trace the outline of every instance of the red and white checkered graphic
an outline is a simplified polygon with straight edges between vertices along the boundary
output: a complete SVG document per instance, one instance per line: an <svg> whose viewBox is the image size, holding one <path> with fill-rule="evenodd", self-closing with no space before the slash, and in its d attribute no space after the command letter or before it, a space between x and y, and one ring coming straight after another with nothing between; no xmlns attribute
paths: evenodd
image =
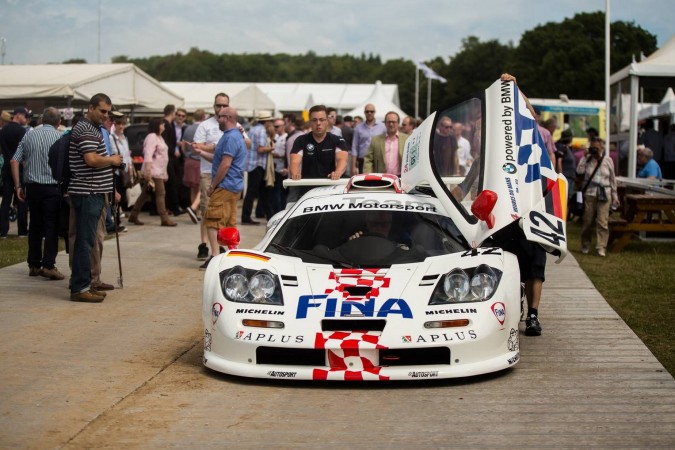
<svg viewBox="0 0 675 450"><path fill-rule="evenodd" d="M390 284L390 278L384 276L386 273L386 269L344 269L329 273L329 280L335 281L335 287L326 289L324 293L328 295L332 294L337 291L341 294L343 299L352 300L356 300L367 299L379 296L379 288L388 288ZM354 286L368 286L372 288L364 297L356 296L351 296L345 288Z"/></svg>
<svg viewBox="0 0 675 450"><path fill-rule="evenodd" d="M315 369L313 375L314 380L387 380L390 378L380 375L381 367L377 367L375 359L377 354L376 350L388 348L379 344L379 335L367 332L334 332L330 333L316 333L315 348L327 350L329 369Z"/></svg>

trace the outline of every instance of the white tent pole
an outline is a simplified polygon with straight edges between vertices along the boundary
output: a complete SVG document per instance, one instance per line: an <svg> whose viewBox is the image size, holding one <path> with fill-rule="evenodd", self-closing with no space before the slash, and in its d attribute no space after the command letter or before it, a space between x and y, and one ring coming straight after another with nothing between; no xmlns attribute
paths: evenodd
<svg viewBox="0 0 675 450"><path fill-rule="evenodd" d="M609 152L610 144L610 107L611 103L610 92L610 0L605 0L605 6L606 10L605 19L605 135L607 143L607 149ZM617 149L618 147L618 141L617 143Z"/></svg>
<svg viewBox="0 0 675 450"><path fill-rule="evenodd" d="M419 116L419 69L416 65L415 68L415 118L416 120Z"/></svg>
<svg viewBox="0 0 675 450"><path fill-rule="evenodd" d="M630 106L629 133L629 144L628 167L628 171L627 176L630 178L636 178L636 150L637 146L638 116L637 100L639 91L639 77L636 75L630 75L630 94L631 102Z"/></svg>

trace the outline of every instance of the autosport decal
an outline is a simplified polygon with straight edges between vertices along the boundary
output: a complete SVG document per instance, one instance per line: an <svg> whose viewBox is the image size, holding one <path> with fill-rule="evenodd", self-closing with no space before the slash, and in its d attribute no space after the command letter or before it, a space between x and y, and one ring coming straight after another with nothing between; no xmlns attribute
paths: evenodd
<svg viewBox="0 0 675 450"><path fill-rule="evenodd" d="M303 319L307 318L309 311L314 308L323 309L323 317L386 317L390 315L399 315L403 318L408 319L412 319L413 315L410 307L404 299L397 298L393 298L383 301L372 298L365 300L344 300L342 301L337 298L330 298L326 295L304 295L299 297L296 315L296 319Z"/></svg>
<svg viewBox="0 0 675 450"><path fill-rule="evenodd" d="M304 206L301 213L311 213L327 211L344 210L366 210L370 209L389 210L416 211L434 213L438 212L436 206L428 202L414 201L407 200L403 201L393 199L381 201L366 197L349 197L333 203L310 205Z"/></svg>
<svg viewBox="0 0 675 450"><path fill-rule="evenodd" d="M267 333L262 333L238 331L235 335L236 340L256 342L267 342L294 343L298 344L304 342L304 336L300 335L295 336L291 335L282 335Z"/></svg>
<svg viewBox="0 0 675 450"><path fill-rule="evenodd" d="M270 260L270 258L265 256L260 255L253 253L242 251L238 251L232 250L227 253L226 257L243 257L255 259L264 262L266 262Z"/></svg>
<svg viewBox="0 0 675 450"><path fill-rule="evenodd" d="M412 371L414 372L409 372L408 375L411 378L433 378L438 377L439 373L438 371Z"/></svg>
<svg viewBox="0 0 675 450"><path fill-rule="evenodd" d="M269 371L268 370L267 375L274 378L294 378L297 376L297 372L281 371Z"/></svg>

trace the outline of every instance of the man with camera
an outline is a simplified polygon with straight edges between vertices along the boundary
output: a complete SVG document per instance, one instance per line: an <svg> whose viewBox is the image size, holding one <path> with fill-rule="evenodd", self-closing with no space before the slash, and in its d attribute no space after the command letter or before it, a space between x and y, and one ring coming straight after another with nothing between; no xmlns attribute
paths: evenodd
<svg viewBox="0 0 675 450"><path fill-rule="evenodd" d="M613 161L605 152L605 142L600 138L593 138L590 143L587 155L581 159L576 169L576 173L585 177L582 184L585 188L583 192L584 209L581 238L582 242L582 254L588 254L590 245L592 241L592 226L596 225L596 249L599 256L605 257L607 244L609 236L609 229L608 222L610 210L610 206L617 208L619 204Z"/></svg>

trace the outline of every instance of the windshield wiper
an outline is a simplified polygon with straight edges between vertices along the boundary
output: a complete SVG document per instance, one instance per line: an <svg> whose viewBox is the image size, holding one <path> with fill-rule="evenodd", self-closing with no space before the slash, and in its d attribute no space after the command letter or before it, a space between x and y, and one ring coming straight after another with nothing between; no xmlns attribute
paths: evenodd
<svg viewBox="0 0 675 450"><path fill-rule="evenodd" d="M284 254L290 256L297 256L297 255L296 251L288 247L286 247L276 243L272 243L269 245L279 250Z"/></svg>

